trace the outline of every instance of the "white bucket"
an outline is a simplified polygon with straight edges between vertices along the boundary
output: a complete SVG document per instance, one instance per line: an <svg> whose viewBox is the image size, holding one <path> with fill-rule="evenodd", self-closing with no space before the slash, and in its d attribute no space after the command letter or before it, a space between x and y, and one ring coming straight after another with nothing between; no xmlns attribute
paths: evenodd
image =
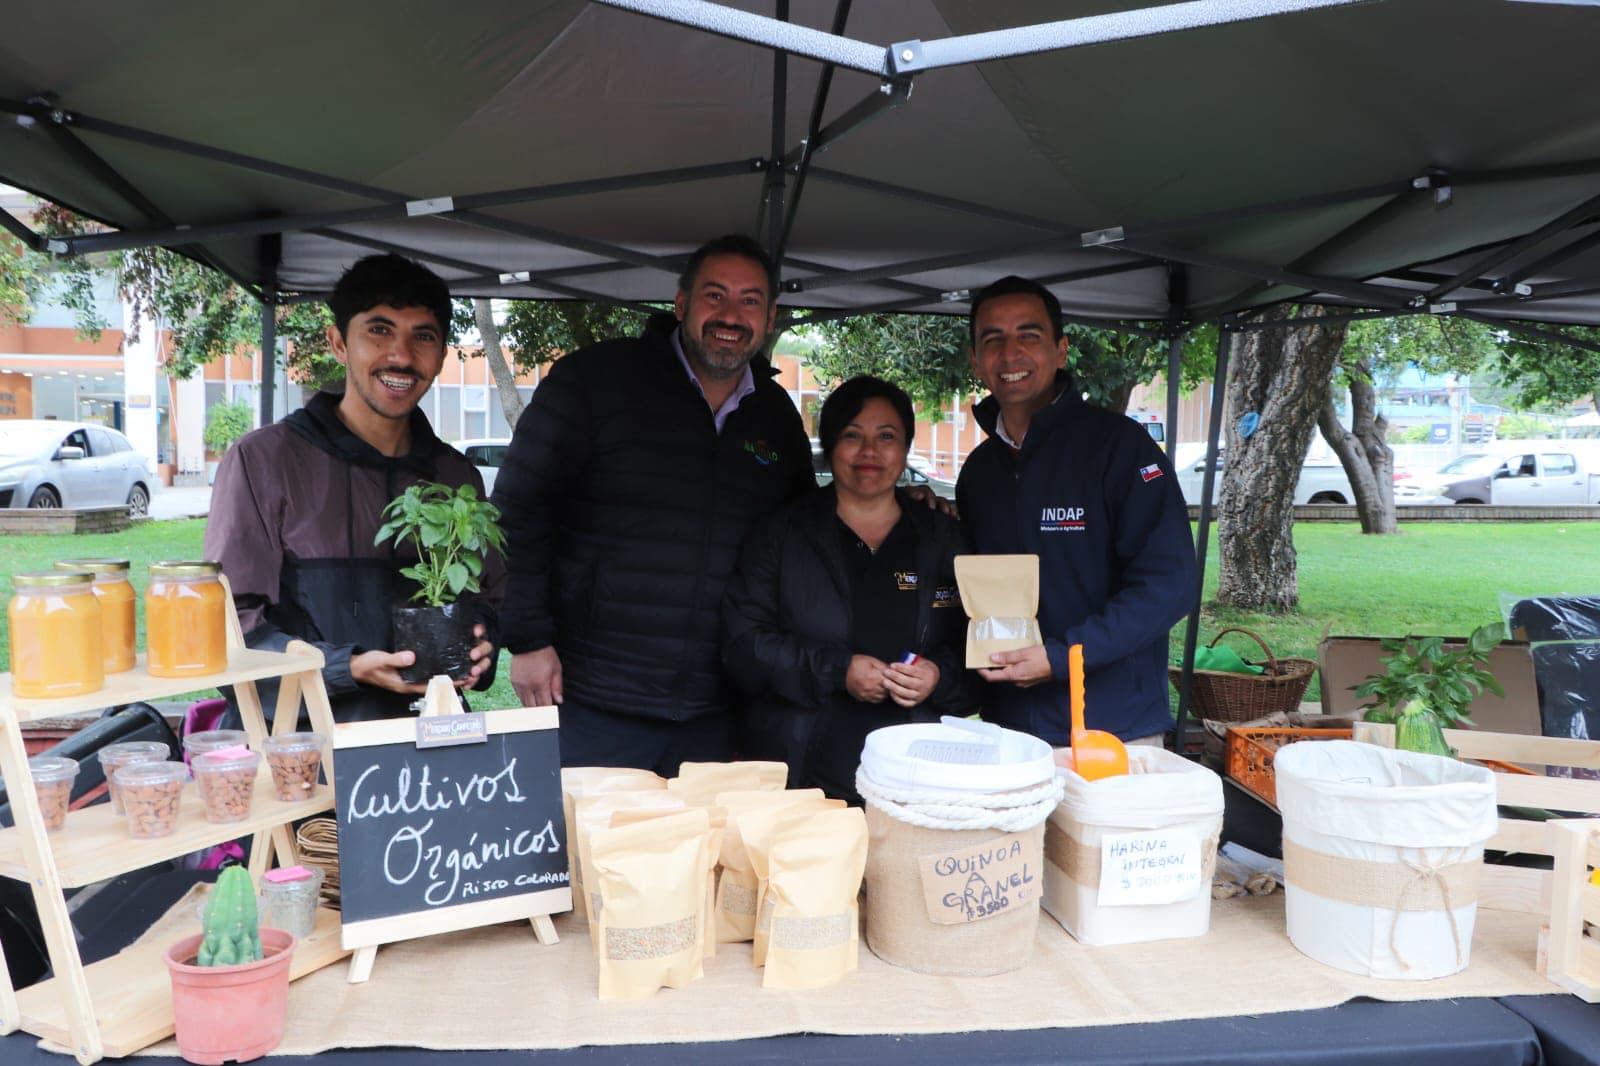
<svg viewBox="0 0 1600 1066"><path fill-rule="evenodd" d="M869 836L866 931L869 948L890 963L924 973L973 976L1013 971L1028 962L1035 936L1043 878L1042 825L1061 796L1049 745L1039 739L985 723L947 717L941 724L908 724L875 730L866 739L856 786L866 802Z"/></svg>
<svg viewBox="0 0 1600 1066"><path fill-rule="evenodd" d="M1281 749L1274 759L1278 803L1282 811L1288 936L1299 951L1320 962L1359 975L1390 979L1429 979L1457 973L1468 966L1484 844L1497 830L1496 791L1490 770L1450 759L1346 741L1299 742Z"/></svg>
<svg viewBox="0 0 1600 1066"><path fill-rule="evenodd" d="M1130 773L1089 782L1069 769L1061 769L1065 796L1046 824L1044 909L1079 941L1091 945L1110 945L1205 935L1209 928L1211 884L1223 813L1222 781L1214 772L1159 747L1129 746ZM1070 766L1070 748L1058 753L1064 766Z"/></svg>

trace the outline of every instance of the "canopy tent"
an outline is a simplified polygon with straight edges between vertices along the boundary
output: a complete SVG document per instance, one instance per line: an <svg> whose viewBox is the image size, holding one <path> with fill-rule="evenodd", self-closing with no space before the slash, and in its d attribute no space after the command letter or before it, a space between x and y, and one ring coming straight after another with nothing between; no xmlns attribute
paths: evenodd
<svg viewBox="0 0 1600 1066"><path fill-rule="evenodd" d="M964 312L970 291L1005 273L1045 280L1077 319L1174 337L1193 321L1223 319L1209 439L1213 455L1220 430L1220 392L1236 313L1289 299L1349 305L1353 314L1454 314L1537 332L1532 322L1600 323L1600 126L1592 48L1600 33L1595 0L1203 0L1141 10L1137 0L749 0L719 5L698 0L485 0L446 11L427 1L243 4L232 22L214 4L102 5L12 0L0 53L0 178L109 224L112 233L47 238L0 211L0 223L34 247L64 253L164 244L220 267L268 302L316 297L359 255L390 248L431 263L460 295L645 301L670 299L684 254L717 232L757 232L776 254L791 317L892 309ZM1199 542L1203 571L1214 463L1207 463ZM1198 590L1187 639L1185 693L1198 630Z"/></svg>
<svg viewBox="0 0 1600 1066"><path fill-rule="evenodd" d="M355 256L390 246L431 261L462 295L666 300L683 253L717 231L756 230L782 249L786 306L833 311L872 307L963 311L966 292L1005 272L1048 278L1071 314L1102 320L1179 323L1303 295L1387 310L1447 310L1552 321L1600 321L1600 128L1592 54L1600 13L1580 5L1499 0L1212 0L1141 11L1125 0L911 0L853 5L849 0L479 2L444 15L433 2L248 5L227 20L213 4L77 5L20 0L8 6L0 69L0 178L109 223L117 232L51 243L60 252L164 243L208 259L260 293L319 294Z"/></svg>

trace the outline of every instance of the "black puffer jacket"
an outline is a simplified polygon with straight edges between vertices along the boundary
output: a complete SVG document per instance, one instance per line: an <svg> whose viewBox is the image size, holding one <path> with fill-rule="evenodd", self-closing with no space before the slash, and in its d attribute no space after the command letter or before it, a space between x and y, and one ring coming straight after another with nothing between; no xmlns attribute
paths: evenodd
<svg viewBox="0 0 1600 1066"><path fill-rule="evenodd" d="M720 664L719 609L740 544L752 525L802 489L814 486L809 443L794 405L763 363L752 364L756 389L729 415L719 435L708 406L671 345L671 316L656 316L641 338L603 342L557 360L519 421L493 497L503 512L510 579L501 618L505 645L515 654L554 645L563 664L564 712L591 710L679 722L732 710Z"/></svg>
<svg viewBox="0 0 1600 1066"><path fill-rule="evenodd" d="M724 660L733 679L749 698L741 720L742 749L748 757L785 760L790 766L790 787L822 787L832 796L859 802L852 782L864 739L874 728L913 721L937 721L941 714L967 715L976 710L976 699L963 664L966 617L957 594L952 559L963 550L961 527L954 519L901 496L901 506L914 531L918 596L916 651L939 665L940 680L929 700L910 710L891 702L866 704L849 697L844 684L852 653L853 593L838 529L835 491L831 486L806 495L761 525L747 541L724 603Z"/></svg>

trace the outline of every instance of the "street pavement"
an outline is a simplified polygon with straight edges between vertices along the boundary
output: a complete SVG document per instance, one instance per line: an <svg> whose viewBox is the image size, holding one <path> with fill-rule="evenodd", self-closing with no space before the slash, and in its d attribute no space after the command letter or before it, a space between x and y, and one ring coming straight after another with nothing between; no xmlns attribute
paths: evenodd
<svg viewBox="0 0 1600 1066"><path fill-rule="evenodd" d="M150 517L155 520L164 520L181 518L202 517L210 512L211 486L191 487L160 487L153 495L150 506Z"/></svg>

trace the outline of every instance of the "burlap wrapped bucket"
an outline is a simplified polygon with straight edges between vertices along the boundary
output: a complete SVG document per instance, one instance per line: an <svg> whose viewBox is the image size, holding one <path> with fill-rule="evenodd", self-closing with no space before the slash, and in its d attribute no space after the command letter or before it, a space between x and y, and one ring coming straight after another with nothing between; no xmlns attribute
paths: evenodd
<svg viewBox="0 0 1600 1066"><path fill-rule="evenodd" d="M927 974L969 976L1003 973L1024 966L1030 958L1040 912L1044 871L1044 823L1062 796L1047 744L1029 736L982 723L946 718L941 725L920 724L889 727L869 735L856 785L866 802L869 842L866 874L868 947L889 963Z"/></svg>

